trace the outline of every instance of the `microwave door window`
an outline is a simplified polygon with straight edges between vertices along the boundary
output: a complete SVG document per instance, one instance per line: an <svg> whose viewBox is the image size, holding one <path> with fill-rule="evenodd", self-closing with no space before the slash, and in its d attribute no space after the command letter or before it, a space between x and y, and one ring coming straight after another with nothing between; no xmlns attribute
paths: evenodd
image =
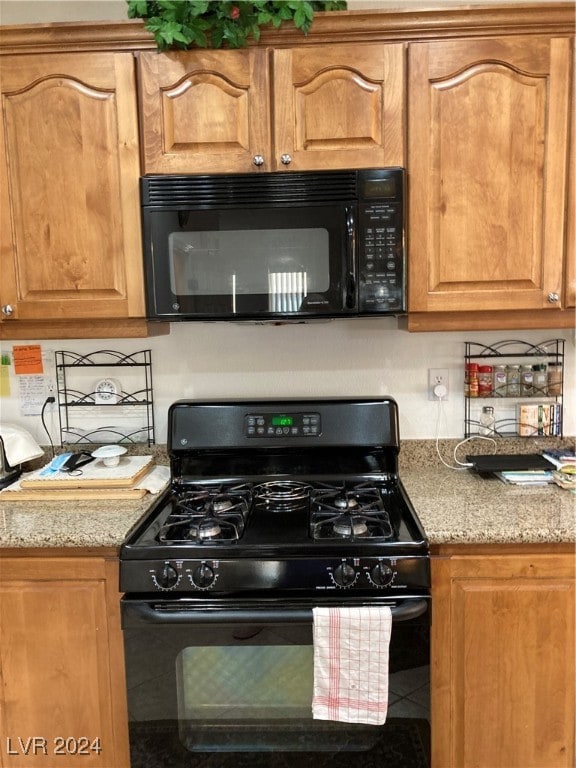
<svg viewBox="0 0 576 768"><path fill-rule="evenodd" d="M170 274L170 291L185 312L228 315L315 313L330 305L330 294L333 282L330 253L330 232L322 227L254 229L228 229L172 232L169 236Z"/></svg>

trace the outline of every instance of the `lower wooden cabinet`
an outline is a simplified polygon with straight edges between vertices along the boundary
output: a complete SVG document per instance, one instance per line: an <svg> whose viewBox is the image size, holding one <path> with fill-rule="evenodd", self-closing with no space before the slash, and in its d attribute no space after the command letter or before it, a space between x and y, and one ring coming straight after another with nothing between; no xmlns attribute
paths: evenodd
<svg viewBox="0 0 576 768"><path fill-rule="evenodd" d="M99 557L0 557L0 764L5 768L59 768L77 766L88 768L129 768L123 653L120 625L117 562Z"/></svg>
<svg viewBox="0 0 576 768"><path fill-rule="evenodd" d="M433 557L432 669L431 673L433 753L432 768L569 768L574 765L575 681L575 558L573 553L548 554L480 554Z"/></svg>

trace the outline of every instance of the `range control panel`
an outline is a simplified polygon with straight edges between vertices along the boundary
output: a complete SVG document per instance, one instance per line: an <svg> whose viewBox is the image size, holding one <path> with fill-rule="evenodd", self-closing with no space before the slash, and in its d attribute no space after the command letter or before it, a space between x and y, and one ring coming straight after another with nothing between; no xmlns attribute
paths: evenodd
<svg viewBox="0 0 576 768"><path fill-rule="evenodd" d="M298 437L318 437L322 431L321 418L319 413L315 412L297 413L287 412L285 413L271 413L261 414L253 413L245 415L245 436L250 437L268 437L275 438Z"/></svg>
<svg viewBox="0 0 576 768"><path fill-rule="evenodd" d="M428 588L430 583L428 557L336 557L265 559L244 558L234 559L183 559L151 560L143 567L140 561L125 561L121 567L121 589L125 592L189 592L234 593L258 590L272 591L277 590L314 591L318 593L344 590L379 591L398 594L408 589Z"/></svg>

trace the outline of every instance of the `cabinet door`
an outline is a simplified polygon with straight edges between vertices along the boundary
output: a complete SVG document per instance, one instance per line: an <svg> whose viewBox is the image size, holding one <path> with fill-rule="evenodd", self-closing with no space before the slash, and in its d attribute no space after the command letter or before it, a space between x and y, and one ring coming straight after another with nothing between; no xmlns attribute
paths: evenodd
<svg viewBox="0 0 576 768"><path fill-rule="evenodd" d="M119 642L118 596L110 585L110 576L118 577L115 570L106 575L107 566L103 560L76 558L16 558L0 560L0 666L2 685L0 692L0 730L2 737L0 751L5 768L18 767L58 768L81 765L91 768L125 768L129 765L125 703L123 660L111 641ZM108 615L107 600L112 609Z"/></svg>
<svg viewBox="0 0 576 768"><path fill-rule="evenodd" d="M149 52L139 53L139 95L142 118L144 169L145 174L156 174L247 172L258 169L271 170L268 98L268 73L266 49L257 47L245 50L229 50L156 53ZM264 160L260 167L253 162L258 155Z"/></svg>
<svg viewBox="0 0 576 768"><path fill-rule="evenodd" d="M275 50L273 54L274 72L274 151L277 166L292 170L337 169L404 165L404 46L400 44L379 45L375 44L355 45L342 44Z"/></svg>
<svg viewBox="0 0 576 768"><path fill-rule="evenodd" d="M10 320L144 317L144 302L138 183L139 173L137 115L133 56L127 53L81 53L5 57L1 69L0 173L3 185L1 231L2 305L11 304Z"/></svg>
<svg viewBox="0 0 576 768"><path fill-rule="evenodd" d="M410 179L409 309L414 312L485 310L543 309L552 312L562 308L568 106L570 75L569 39L513 38L415 44L409 47L409 157Z"/></svg>
<svg viewBox="0 0 576 768"><path fill-rule="evenodd" d="M433 561L432 694L433 768L569 768L574 765L575 669L575 602L574 559L572 555L511 555L507 557L496 556L460 557Z"/></svg>

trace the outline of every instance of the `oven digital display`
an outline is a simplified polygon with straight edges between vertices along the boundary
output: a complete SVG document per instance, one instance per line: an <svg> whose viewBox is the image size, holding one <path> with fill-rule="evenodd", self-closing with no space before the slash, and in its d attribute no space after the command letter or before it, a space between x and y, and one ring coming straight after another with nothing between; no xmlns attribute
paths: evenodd
<svg viewBox="0 0 576 768"><path fill-rule="evenodd" d="M294 425L294 420L292 416L282 415L276 415L271 417L271 422L272 426L278 426L282 427L287 426L289 427Z"/></svg>
<svg viewBox="0 0 576 768"><path fill-rule="evenodd" d="M262 437L279 439L299 437L319 437L322 431L320 414L316 412L308 412L298 413L250 413L245 416L245 436L250 437Z"/></svg>

